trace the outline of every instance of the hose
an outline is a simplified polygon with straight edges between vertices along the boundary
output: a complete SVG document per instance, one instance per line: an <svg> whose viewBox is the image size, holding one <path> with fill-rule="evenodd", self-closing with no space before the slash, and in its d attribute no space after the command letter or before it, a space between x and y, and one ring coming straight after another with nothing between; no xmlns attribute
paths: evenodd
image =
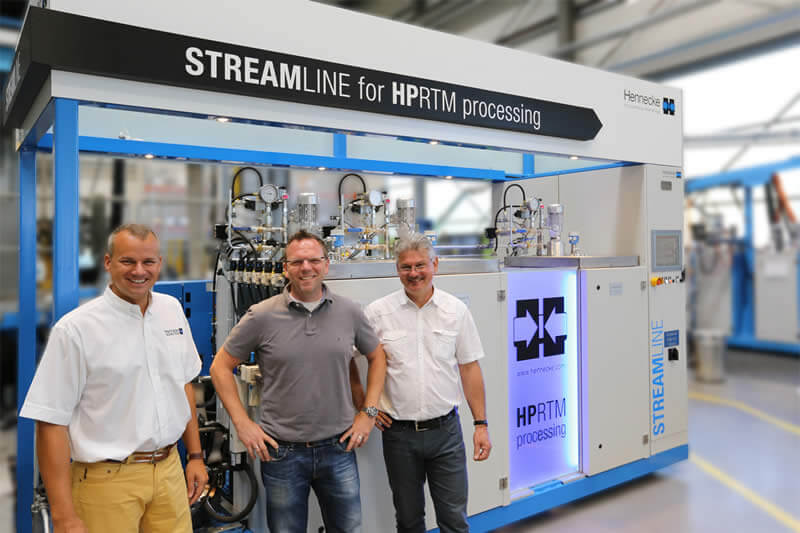
<svg viewBox="0 0 800 533"><path fill-rule="evenodd" d="M237 522L247 517L252 510L257 500L258 494L258 484L254 473L247 460L235 466L224 466L231 475L228 483L233 483L232 474L235 472L244 472L248 478L250 490L249 498L247 504L238 512L229 515L218 512L210 502L221 492L222 487L215 487L212 485L209 490L209 495L216 489L214 495L207 497L204 503L204 508L209 515L214 519L223 523L228 523ZM214 481L219 478L219 475L214 475ZM217 472L214 474L221 474Z"/></svg>
<svg viewBox="0 0 800 533"><path fill-rule="evenodd" d="M522 204L524 204L526 200L526 195L524 190L520 185L516 183L512 183L504 190L503 199L503 205L507 205L507 192L513 187L518 187L522 193L523 200Z"/></svg>
<svg viewBox="0 0 800 533"><path fill-rule="evenodd" d="M350 177L354 177L358 178L361 182L364 194L367 190L366 184L364 180L360 175L353 173L348 173L341 178L338 185L338 197L341 198L342 196L342 185L346 178Z"/></svg>
<svg viewBox="0 0 800 533"><path fill-rule="evenodd" d="M500 213L505 209L512 207L513 206L508 205L507 206L504 201L504 204L496 213L494 217L494 222L493 226L496 231L497 227L497 221ZM497 252L498 244L499 239L495 235L495 242L494 251ZM517 184L512 184L515 185Z"/></svg>
<svg viewBox="0 0 800 533"><path fill-rule="evenodd" d="M230 189L232 198L234 196L235 184L237 179L242 172L246 170L252 170L258 175L260 186L263 186L263 179L262 175L259 170L251 166L246 166L240 168L234 175L232 179Z"/></svg>

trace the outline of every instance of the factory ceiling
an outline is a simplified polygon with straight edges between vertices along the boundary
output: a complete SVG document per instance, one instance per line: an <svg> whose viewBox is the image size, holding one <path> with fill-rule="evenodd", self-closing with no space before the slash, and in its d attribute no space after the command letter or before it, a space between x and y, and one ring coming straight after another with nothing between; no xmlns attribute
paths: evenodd
<svg viewBox="0 0 800 533"><path fill-rule="evenodd" d="M446 0L317 0L323 3L518 49L644 78L656 79L682 71L705 67L712 63L800 39L800 0Z"/></svg>

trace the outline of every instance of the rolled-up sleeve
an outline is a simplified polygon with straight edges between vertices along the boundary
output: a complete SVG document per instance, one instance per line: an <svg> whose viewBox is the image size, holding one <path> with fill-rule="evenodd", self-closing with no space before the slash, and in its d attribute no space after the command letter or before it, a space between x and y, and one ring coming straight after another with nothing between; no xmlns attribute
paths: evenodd
<svg viewBox="0 0 800 533"><path fill-rule="evenodd" d="M58 324L51 330L49 339L19 415L18 416L64 426L69 424L83 392L87 377L86 364L80 345L80 340L65 327Z"/></svg>

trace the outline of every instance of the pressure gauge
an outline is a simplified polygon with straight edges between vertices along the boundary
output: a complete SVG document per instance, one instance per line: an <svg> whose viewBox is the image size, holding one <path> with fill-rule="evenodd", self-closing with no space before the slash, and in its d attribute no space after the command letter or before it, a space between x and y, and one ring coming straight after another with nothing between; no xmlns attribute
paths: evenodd
<svg viewBox="0 0 800 533"><path fill-rule="evenodd" d="M279 193L278 189L275 185L271 184L267 184L262 186L259 190L259 195L262 200L267 203L273 203L279 200Z"/></svg>
<svg viewBox="0 0 800 533"><path fill-rule="evenodd" d="M380 192L376 190L372 190L363 194L364 201L368 204L375 207L382 205L383 203L382 197Z"/></svg>

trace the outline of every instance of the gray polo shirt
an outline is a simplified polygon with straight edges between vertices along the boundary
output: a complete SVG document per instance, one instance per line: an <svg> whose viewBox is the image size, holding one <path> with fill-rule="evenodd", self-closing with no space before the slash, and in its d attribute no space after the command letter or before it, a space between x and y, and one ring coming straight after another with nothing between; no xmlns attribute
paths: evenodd
<svg viewBox="0 0 800 533"><path fill-rule="evenodd" d="M236 359L246 360L253 351L263 378L261 394L260 424L267 434L279 440L298 442L318 440L336 435L344 431L352 424L354 415L349 379L349 363L354 345L362 354L369 354L378 346L379 341L359 305L351 300L332 293L324 286L322 303L311 313L301 304L289 301L288 286L282 293L252 306L227 337L223 348Z"/></svg>

